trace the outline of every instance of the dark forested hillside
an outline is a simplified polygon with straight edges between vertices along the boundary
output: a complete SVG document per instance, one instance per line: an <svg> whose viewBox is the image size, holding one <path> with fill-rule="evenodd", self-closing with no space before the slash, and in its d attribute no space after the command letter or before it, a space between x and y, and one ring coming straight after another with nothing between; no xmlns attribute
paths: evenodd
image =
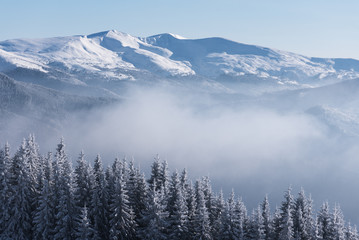
<svg viewBox="0 0 359 240"><path fill-rule="evenodd" d="M146 178L133 161L116 159L111 166L103 166L101 157L97 156L92 165L85 159L85 155L81 152L73 169L66 153L65 145L63 139L57 146L55 154L49 153L45 156L40 155L34 136L30 136L11 156L8 143L0 149L0 239L178 239L239 239L282 240L301 239L350 240L359 239L356 227L345 221L338 204L331 208L325 201L317 213L313 208L313 200L302 190L294 196L290 187L284 194L283 201L277 204L277 209L271 210L267 196L255 209L248 211L243 201L233 192L227 197L223 196L222 192L216 193L212 191L210 179L206 176L193 182L188 177L186 169L181 172L170 172L166 161L161 161L157 155L152 164L150 175Z"/></svg>

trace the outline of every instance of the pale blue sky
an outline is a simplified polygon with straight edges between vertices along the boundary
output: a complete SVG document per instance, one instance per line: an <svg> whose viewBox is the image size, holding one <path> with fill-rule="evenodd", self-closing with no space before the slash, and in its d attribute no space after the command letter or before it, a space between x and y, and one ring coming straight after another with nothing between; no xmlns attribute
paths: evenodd
<svg viewBox="0 0 359 240"><path fill-rule="evenodd" d="M258 45L296 52L309 56L354 58L359 59L359 0L226 0L94 0L0 0L0 40L16 38L40 38L44 37L86 34L112 29L129 33L136 36L147 36L167 32L175 33L190 38L198 38L216 36L224 37L239 42Z"/></svg>

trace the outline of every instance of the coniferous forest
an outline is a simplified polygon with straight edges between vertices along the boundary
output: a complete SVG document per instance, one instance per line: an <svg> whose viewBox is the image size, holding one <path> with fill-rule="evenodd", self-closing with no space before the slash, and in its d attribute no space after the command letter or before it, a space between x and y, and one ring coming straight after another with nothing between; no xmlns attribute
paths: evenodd
<svg viewBox="0 0 359 240"><path fill-rule="evenodd" d="M0 239L158 239L209 239L304 240L354 240L359 239L356 227L345 221L339 205L332 207L325 201L317 212L313 207L313 200L302 190L294 196L290 188L284 193L283 201L277 204L277 209L271 210L268 198L264 197L263 201L255 209L248 211L241 199L232 192L227 198L221 193L212 192L210 180L207 176L197 180L193 183L188 178L186 170L170 174L166 160L162 161L156 156L151 167L150 176L146 178L133 161L129 161L117 159L108 167L103 166L101 157L97 156L92 164L85 160L84 153L80 154L73 169L67 155L63 139L58 145L55 154L49 153L45 156L40 155L38 146L33 136L25 140L12 156L8 144L0 148Z"/></svg>

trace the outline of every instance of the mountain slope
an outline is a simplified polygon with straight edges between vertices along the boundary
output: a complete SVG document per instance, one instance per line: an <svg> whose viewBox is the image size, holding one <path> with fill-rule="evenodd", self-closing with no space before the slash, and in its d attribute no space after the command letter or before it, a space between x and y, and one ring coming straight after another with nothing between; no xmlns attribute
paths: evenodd
<svg viewBox="0 0 359 240"><path fill-rule="evenodd" d="M92 109L107 105L115 101L114 99L109 99L89 97L83 97L70 95L63 93L37 85L24 83L16 81L1 73L0 74L0 111L2 115L0 119L0 122L4 123L12 117L18 117L25 118L32 121L36 121L49 126L55 127L68 118L72 113L91 110Z"/></svg>

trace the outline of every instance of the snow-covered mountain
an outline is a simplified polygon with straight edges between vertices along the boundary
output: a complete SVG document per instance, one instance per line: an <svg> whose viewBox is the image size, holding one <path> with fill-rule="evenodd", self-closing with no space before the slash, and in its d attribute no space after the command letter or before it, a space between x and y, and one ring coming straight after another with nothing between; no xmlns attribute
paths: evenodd
<svg viewBox="0 0 359 240"><path fill-rule="evenodd" d="M257 92L261 87L266 86L263 91L321 86L336 82L359 77L359 61L352 59L333 59L313 58L283 51L256 46L243 44L220 38L188 39L172 34L162 34L143 38L112 30L89 35L50 38L44 39L19 39L0 42L0 71L18 80L35 83L55 89L66 90L70 92L105 96L110 94L114 96L118 95L126 84L135 84L140 81L144 81L148 84L160 81L182 84L188 80L199 89L203 88L209 91L243 92L242 84L251 85L245 90L251 93L250 89L254 83Z"/></svg>
<svg viewBox="0 0 359 240"><path fill-rule="evenodd" d="M196 95L203 93L215 96L215 103L234 106L252 105L283 111L299 111L313 116L331 127L335 126L347 135L359 135L359 119L352 116L359 116L359 104L357 100L359 72L359 61L354 59L314 58L288 52L257 46L239 43L221 38L188 39L172 34L163 34L147 37L135 37L128 34L112 30L88 35L35 39L21 39L0 41L0 109L3 120L15 116L27 117L42 122L52 123L54 119L61 119L79 110L105 105L123 97L127 89L132 86L165 86L185 94L189 90ZM196 104L202 107L201 99L197 95Z"/></svg>

